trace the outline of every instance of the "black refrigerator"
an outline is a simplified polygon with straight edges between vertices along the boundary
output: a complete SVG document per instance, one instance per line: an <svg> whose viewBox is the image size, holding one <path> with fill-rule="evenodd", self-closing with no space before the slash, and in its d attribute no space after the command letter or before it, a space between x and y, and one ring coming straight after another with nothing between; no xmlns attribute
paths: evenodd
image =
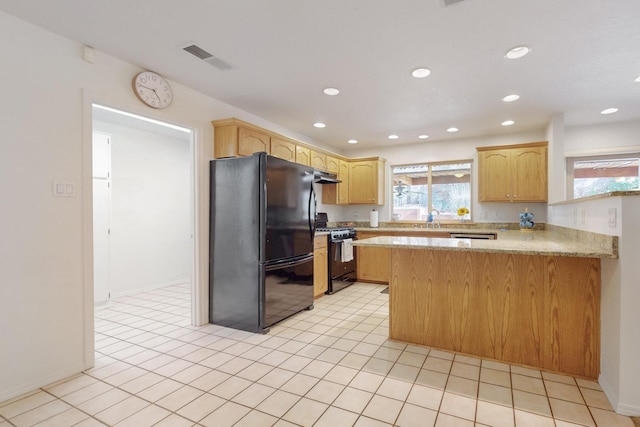
<svg viewBox="0 0 640 427"><path fill-rule="evenodd" d="M302 310L313 308L313 240L315 229L315 195L313 189L313 168L270 156L265 153L257 153L247 157L217 159L210 162L210 278L209 315L211 323L252 332L266 333L272 325Z"/></svg>

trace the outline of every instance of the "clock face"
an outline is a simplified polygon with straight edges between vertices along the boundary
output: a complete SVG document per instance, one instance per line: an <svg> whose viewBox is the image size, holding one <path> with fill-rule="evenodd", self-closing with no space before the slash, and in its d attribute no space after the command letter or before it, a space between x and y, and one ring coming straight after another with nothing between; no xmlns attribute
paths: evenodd
<svg viewBox="0 0 640 427"><path fill-rule="evenodd" d="M156 108L164 108L169 106L173 99L173 95L172 90L168 82L162 77L156 73L148 71L144 71L136 75L133 81L133 89L136 95L142 102L151 107Z"/></svg>

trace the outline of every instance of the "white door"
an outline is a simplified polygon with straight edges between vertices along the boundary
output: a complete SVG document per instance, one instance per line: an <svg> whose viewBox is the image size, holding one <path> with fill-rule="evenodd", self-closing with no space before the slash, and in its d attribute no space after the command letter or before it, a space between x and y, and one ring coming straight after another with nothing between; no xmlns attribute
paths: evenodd
<svg viewBox="0 0 640 427"><path fill-rule="evenodd" d="M94 304L103 304L109 301L110 296L109 273L109 220L110 198L111 164L111 154L110 135L94 132L93 137L93 235L94 261Z"/></svg>

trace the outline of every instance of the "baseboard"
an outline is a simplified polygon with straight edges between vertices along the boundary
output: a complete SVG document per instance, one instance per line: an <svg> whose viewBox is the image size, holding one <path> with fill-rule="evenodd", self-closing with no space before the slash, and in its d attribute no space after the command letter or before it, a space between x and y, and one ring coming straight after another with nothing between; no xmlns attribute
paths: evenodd
<svg viewBox="0 0 640 427"><path fill-rule="evenodd" d="M116 292L111 293L111 298L116 298L130 295L139 293L153 290L165 287L191 283L191 279L187 278L182 279L163 283L124 291Z"/></svg>
<svg viewBox="0 0 640 427"><path fill-rule="evenodd" d="M632 405L620 404L617 406L616 413L617 413L621 415L632 416L640 416L640 406Z"/></svg>
<svg viewBox="0 0 640 427"><path fill-rule="evenodd" d="M15 400L25 397L36 392L41 388L46 387L54 383L67 379L69 379L85 370L79 366L70 369L51 374L45 377L36 379L27 383L21 384L15 387L8 389L3 388L0 394L0 403L7 403L4 401Z"/></svg>
<svg viewBox="0 0 640 427"><path fill-rule="evenodd" d="M634 405L630 405L620 402L619 398L606 381L602 374L597 378L599 383L610 403L615 412L621 415L630 416L640 416L640 406Z"/></svg>

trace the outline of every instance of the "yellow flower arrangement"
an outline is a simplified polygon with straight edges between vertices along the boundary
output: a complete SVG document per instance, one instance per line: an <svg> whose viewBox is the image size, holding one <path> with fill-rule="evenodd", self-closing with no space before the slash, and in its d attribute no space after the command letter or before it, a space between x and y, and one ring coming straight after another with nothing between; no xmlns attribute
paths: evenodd
<svg viewBox="0 0 640 427"><path fill-rule="evenodd" d="M462 217L463 216L469 213L469 211L466 207L462 207L457 210L457 215Z"/></svg>

